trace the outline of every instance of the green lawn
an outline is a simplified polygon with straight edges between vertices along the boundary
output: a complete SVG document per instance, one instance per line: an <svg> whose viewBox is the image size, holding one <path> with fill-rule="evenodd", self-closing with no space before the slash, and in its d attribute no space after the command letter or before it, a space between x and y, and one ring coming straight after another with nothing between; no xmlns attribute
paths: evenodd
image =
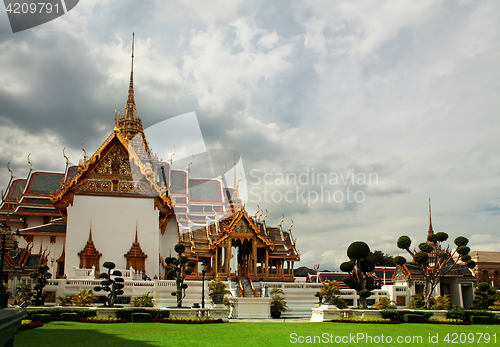
<svg viewBox="0 0 500 347"><path fill-rule="evenodd" d="M142 323L104 324L67 322L58 321L46 324L40 328L19 332L15 338L15 347L43 347L66 346L75 347L82 346L101 347L118 346L122 347L131 346L138 347L161 346L266 346L309 345L306 340L309 335L313 340L315 336L323 337L322 344L317 337L315 345L356 346L443 346L447 345L456 346L498 346L500 342L500 325L472 325L404 324L393 325L373 324L323 323L239 323L233 322L221 324L189 325L182 324ZM350 333L352 337L358 334L365 334L375 339L371 343L363 339L357 341L349 338ZM397 336L405 338L421 337L421 341L415 340L409 343L396 343ZM392 343L377 343L377 336L380 340L382 333L385 341L389 335L393 339ZM436 336L440 337L438 343L429 343L429 336ZM490 342L486 343L484 334L479 342L478 340L482 333L489 334ZM460 337L467 339L472 339L460 344ZM450 344L443 340L449 334ZM452 343L454 336L456 332L456 343ZM334 343L329 343L332 337ZM344 336L344 342L340 340Z"/></svg>

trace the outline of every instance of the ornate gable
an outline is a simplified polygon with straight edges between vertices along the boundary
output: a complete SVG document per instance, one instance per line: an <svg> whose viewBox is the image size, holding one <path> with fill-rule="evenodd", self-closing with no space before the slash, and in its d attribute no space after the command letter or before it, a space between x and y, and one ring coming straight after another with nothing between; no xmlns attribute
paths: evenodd
<svg viewBox="0 0 500 347"><path fill-rule="evenodd" d="M72 204L73 194L100 195L113 196L158 197L158 207L166 213L173 208L171 202L165 194L165 189L161 189L155 182L148 163L144 163L139 157L137 150L134 146L128 146L132 143L116 128L112 133L94 154L94 155L78 167L78 173L71 181L63 182L60 190L50 198L52 202L64 216L68 205Z"/></svg>
<svg viewBox="0 0 500 347"><path fill-rule="evenodd" d="M211 250L215 250L218 245L222 243L232 235L230 234L234 234L234 236L242 234L252 234L264 244L268 246L271 251L275 250L274 249L274 244L262 236L261 237L260 231L253 221L248 215L244 209L241 209L229 218L221 221L221 229L223 236L209 247Z"/></svg>
<svg viewBox="0 0 500 347"><path fill-rule="evenodd" d="M111 149L104 157L100 162L91 172L91 174L102 175L109 175L125 177L132 179L132 173L128 157L128 153L127 155L122 147L116 144Z"/></svg>

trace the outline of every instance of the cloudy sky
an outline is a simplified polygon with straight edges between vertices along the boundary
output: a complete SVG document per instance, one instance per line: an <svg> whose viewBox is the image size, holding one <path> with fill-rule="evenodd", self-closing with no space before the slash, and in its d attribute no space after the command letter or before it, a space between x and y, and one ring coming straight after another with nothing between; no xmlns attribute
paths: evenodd
<svg viewBox="0 0 500 347"><path fill-rule="evenodd" d="M346 258L345 248L356 239L366 241L371 248L397 255L396 239L403 234L411 236L415 245L424 240L428 227L428 197L432 199L434 230L447 232L452 240L460 234L470 238L472 250L500 250L500 143L500 97L500 2L494 1L175 1L85 0L63 16L37 27L12 34L6 12L0 10L0 184L5 187L9 178L7 161L18 177L28 175L28 153L35 168L56 171L64 170L63 147L73 163L83 157L81 142L85 140L85 149L92 154L114 128L114 108L123 110L127 98L132 31L136 36L134 70L135 94L138 113L146 128L171 117L195 111L207 149L231 149L240 153L244 164L248 191L247 211L254 215L258 205L269 212L266 222L277 225L285 214L285 228L294 220L292 231L303 259L299 265L336 269Z"/></svg>

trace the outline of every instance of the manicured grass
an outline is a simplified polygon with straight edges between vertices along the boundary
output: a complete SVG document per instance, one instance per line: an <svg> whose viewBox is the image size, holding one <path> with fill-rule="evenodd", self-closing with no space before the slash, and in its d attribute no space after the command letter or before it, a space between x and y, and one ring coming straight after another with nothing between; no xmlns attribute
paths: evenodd
<svg viewBox="0 0 500 347"><path fill-rule="evenodd" d="M352 339L344 343L330 343L335 346L441 346L445 345L462 346L498 346L500 342L500 325L470 325L466 326L431 324L399 324L395 325L373 324L322 323L239 323L233 322L221 324L191 325L178 324L144 323L100 324L56 321L46 324L40 328L19 332L15 338L15 347L43 347L66 346L74 347L85 346L99 347L119 346L123 347L176 346L262 346L310 345L299 341L299 336L327 336L347 336L361 333L374 337L383 335L392 337L393 343L368 343L360 339L358 343L352 343ZM474 342L461 344L458 336L457 343L447 343L443 341L447 333L467 334L474 333ZM422 341L400 344L396 342L397 336L422 336ZM484 339L478 342L478 333L489 333L491 337L490 344L485 343ZM439 335L439 343L429 343L429 335ZM320 343L317 338L315 345L324 345L329 343ZM291 344L294 340L291 334L296 334L296 343ZM496 342L492 337L496 332Z"/></svg>

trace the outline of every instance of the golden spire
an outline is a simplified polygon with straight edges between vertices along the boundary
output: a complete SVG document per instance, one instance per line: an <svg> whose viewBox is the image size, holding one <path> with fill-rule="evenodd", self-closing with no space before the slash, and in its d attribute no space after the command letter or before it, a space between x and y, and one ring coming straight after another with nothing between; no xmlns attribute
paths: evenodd
<svg viewBox="0 0 500 347"><path fill-rule="evenodd" d="M120 130L124 133L126 138L130 140L138 133L143 131L142 123L141 119L137 115L137 113L134 95L133 78L133 65L134 55L135 33L133 33L132 47L131 62L131 68L130 81L127 101L124 112L122 118L118 113L118 126Z"/></svg>
<svg viewBox="0 0 500 347"><path fill-rule="evenodd" d="M128 97L126 108L124 114L125 118L137 118L137 116L135 106L134 92L133 83L133 69L134 49L135 33L133 33L132 49L131 60L131 71L129 88Z"/></svg>
<svg viewBox="0 0 500 347"><path fill-rule="evenodd" d="M430 235L434 234L433 228L432 228L431 211L431 206L430 197L429 199L429 222L430 222L429 226L428 235Z"/></svg>

